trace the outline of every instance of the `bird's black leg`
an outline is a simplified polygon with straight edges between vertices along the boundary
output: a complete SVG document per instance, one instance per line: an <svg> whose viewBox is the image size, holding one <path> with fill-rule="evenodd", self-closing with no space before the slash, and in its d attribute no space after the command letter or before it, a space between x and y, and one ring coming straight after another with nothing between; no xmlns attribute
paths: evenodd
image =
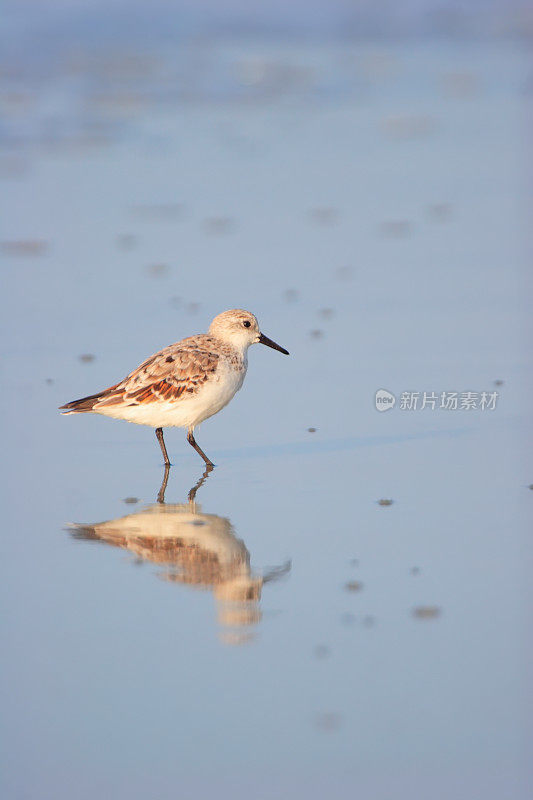
<svg viewBox="0 0 533 800"><path fill-rule="evenodd" d="M160 427L155 429L156 436L159 442L164 459L165 466L170 466L171 464L170 460L169 460L164 440L163 435L163 429Z"/></svg>
<svg viewBox="0 0 533 800"><path fill-rule="evenodd" d="M188 441L203 459L208 467L214 467L214 465L202 450L199 446L195 440L193 433L193 429L189 427L187 437Z"/></svg>

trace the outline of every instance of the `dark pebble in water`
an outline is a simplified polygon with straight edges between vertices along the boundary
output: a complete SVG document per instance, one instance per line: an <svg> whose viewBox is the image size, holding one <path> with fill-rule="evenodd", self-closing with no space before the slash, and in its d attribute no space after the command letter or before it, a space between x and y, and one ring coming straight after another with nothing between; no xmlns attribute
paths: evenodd
<svg viewBox="0 0 533 800"><path fill-rule="evenodd" d="M314 329L310 331L310 334L311 338L315 339L319 339L323 337L324 333L322 330L318 329Z"/></svg>
<svg viewBox="0 0 533 800"><path fill-rule="evenodd" d="M201 304L196 302L192 302L187 304L186 308L187 312L191 314L195 314L200 310Z"/></svg>
<svg viewBox="0 0 533 800"><path fill-rule="evenodd" d="M318 310L318 314L323 318L326 319L331 319L334 315L334 310L331 308L323 308Z"/></svg>
<svg viewBox="0 0 533 800"><path fill-rule="evenodd" d="M22 257L37 257L45 255L48 252L49 246L47 242L43 240L19 240L15 241L5 241L0 243L0 248L4 255Z"/></svg>
<svg viewBox="0 0 533 800"><path fill-rule="evenodd" d="M350 581L346 583L344 588L348 591L353 592L357 592L361 591L363 587L363 583L359 581Z"/></svg>
<svg viewBox="0 0 533 800"><path fill-rule="evenodd" d="M343 625L350 626L354 625L356 621L356 615L350 612L346 612L341 615L341 622Z"/></svg>
<svg viewBox="0 0 533 800"><path fill-rule="evenodd" d="M118 247L125 250L130 250L134 248L137 244L138 240L136 236L132 234L122 234L117 236L116 242Z"/></svg>
<svg viewBox="0 0 533 800"><path fill-rule="evenodd" d="M348 280L352 278L353 274L353 268L349 266L339 267L336 271L336 275L338 279L343 280Z"/></svg>
<svg viewBox="0 0 533 800"><path fill-rule="evenodd" d="M294 302L299 299L299 293L297 290L293 289L287 289L284 293L284 299L288 302Z"/></svg>
<svg viewBox="0 0 533 800"><path fill-rule="evenodd" d="M370 615L366 615L363 619L363 625L366 627L372 627L375 625L376 619L374 616Z"/></svg>
<svg viewBox="0 0 533 800"><path fill-rule="evenodd" d="M420 574L420 568L416 566L413 566L410 571L412 575L416 575Z"/></svg>
<svg viewBox="0 0 533 800"><path fill-rule="evenodd" d="M411 233L411 224L406 220L390 220L382 223L380 227L380 232L383 237L390 238L403 238L407 236Z"/></svg>
<svg viewBox="0 0 533 800"><path fill-rule="evenodd" d="M394 501L392 499L382 498L377 501L380 506L388 506L392 505Z"/></svg>
<svg viewBox="0 0 533 800"><path fill-rule="evenodd" d="M132 208L132 212L137 216L142 217L143 219L166 220L174 220L180 217L184 208L183 204L179 203L164 203L162 204L139 205Z"/></svg>
<svg viewBox="0 0 533 800"><path fill-rule="evenodd" d="M339 729L342 723L342 716L337 712L321 712L315 715L315 723L316 727L325 732L331 732Z"/></svg>
<svg viewBox="0 0 533 800"><path fill-rule="evenodd" d="M54 379L50 378L46 378L45 381L46 384L49 385L53 385L54 383Z"/></svg>
<svg viewBox="0 0 533 800"><path fill-rule="evenodd" d="M494 385L499 386L500 386L504 385L504 381L500 379L496 379L495 381L494 379Z"/></svg>
<svg viewBox="0 0 533 800"><path fill-rule="evenodd" d="M354 558L355 559L351 559L349 563L350 563L351 566L358 567L359 565L359 560Z"/></svg>
<svg viewBox="0 0 533 800"><path fill-rule="evenodd" d="M157 278L163 277L168 274L169 270L169 265L162 263L158 263L149 265L146 269L150 276Z"/></svg>
<svg viewBox="0 0 533 800"><path fill-rule="evenodd" d="M533 484L530 484L528 488L531 490L533 490Z"/></svg>
<svg viewBox="0 0 533 800"><path fill-rule="evenodd" d="M451 204L443 202L431 204L428 208L428 214L434 221L439 222L444 222L448 220L451 216L451 211L452 209Z"/></svg>
<svg viewBox="0 0 533 800"><path fill-rule="evenodd" d="M313 650L314 656L318 659L322 659L327 658L330 654L330 648L325 645L316 645Z"/></svg>
<svg viewBox="0 0 533 800"><path fill-rule="evenodd" d="M339 214L338 210L332 207L321 207L317 208L309 209L308 216L313 224L324 226L330 226L338 222Z"/></svg>
<svg viewBox="0 0 533 800"><path fill-rule="evenodd" d="M211 235L224 235L233 231L235 227L235 221L230 217L220 216L218 217L213 217L205 219L203 223L204 230Z"/></svg>
<svg viewBox="0 0 533 800"><path fill-rule="evenodd" d="M169 304L174 308L178 308L180 307L182 302L180 297L176 296L172 296L169 300Z"/></svg>
<svg viewBox="0 0 533 800"><path fill-rule="evenodd" d="M441 609L437 606L418 606L413 609L413 616L418 619L435 619L441 615Z"/></svg>
<svg viewBox="0 0 533 800"><path fill-rule="evenodd" d="M139 502L139 499L136 497L131 496L124 498L123 502L126 504L135 504Z"/></svg>
<svg viewBox="0 0 533 800"><path fill-rule="evenodd" d="M94 361L95 359L95 355L90 353L85 353L78 356L79 360L79 361L83 363L90 363Z"/></svg>
<svg viewBox="0 0 533 800"><path fill-rule="evenodd" d="M383 126L386 133L393 138L404 139L410 139L423 138L433 133L436 127L435 120L428 115L404 114L398 114L388 117L383 120Z"/></svg>
<svg viewBox="0 0 533 800"><path fill-rule="evenodd" d="M306 430L310 433L314 433L318 430L314 427L310 427Z"/></svg>

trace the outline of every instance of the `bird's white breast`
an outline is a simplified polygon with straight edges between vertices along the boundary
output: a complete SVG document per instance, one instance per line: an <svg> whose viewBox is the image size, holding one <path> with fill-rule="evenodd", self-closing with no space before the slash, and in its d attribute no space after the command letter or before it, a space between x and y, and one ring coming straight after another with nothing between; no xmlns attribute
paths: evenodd
<svg viewBox="0 0 533 800"><path fill-rule="evenodd" d="M202 388L192 397L184 402L190 405L190 412L194 419L190 424L197 425L219 411L226 406L242 386L246 373L247 365L244 360L239 364L233 363L226 359L221 359L219 366L211 378L203 384Z"/></svg>

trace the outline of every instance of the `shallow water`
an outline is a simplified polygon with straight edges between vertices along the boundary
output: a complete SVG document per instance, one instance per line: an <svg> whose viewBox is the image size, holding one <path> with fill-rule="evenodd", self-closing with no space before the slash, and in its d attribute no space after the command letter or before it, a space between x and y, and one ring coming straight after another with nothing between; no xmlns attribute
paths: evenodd
<svg viewBox="0 0 533 800"><path fill-rule="evenodd" d="M3 295L4 517L2 580L4 595L4 797L84 798L325 796L468 798L526 798L526 702L530 680L525 669L529 591L526 561L533 474L526 458L528 391L525 200L523 120L526 57L510 45L288 48L263 44L248 81L260 81L257 93L242 98L231 81L231 64L249 67L254 45L236 43L210 53L209 91L200 86L195 97L131 107L119 126L108 111L99 122L106 137L88 143L86 111L72 105L70 81L61 74L39 89L37 107L15 123L27 136L16 148L4 141L4 291ZM59 417L57 405L116 382L154 350L205 328L217 312L235 306L253 309L265 333L290 350L290 359L265 348L252 348L246 385L226 410L202 426L196 438L218 465L188 501L204 467L179 430L166 432L172 467L163 505L157 499L164 473L153 431L93 416ZM402 409L401 392L498 392L495 410ZM397 395L395 408L378 414L373 399L378 388ZM50 134L49 119L70 120L71 139Z"/></svg>

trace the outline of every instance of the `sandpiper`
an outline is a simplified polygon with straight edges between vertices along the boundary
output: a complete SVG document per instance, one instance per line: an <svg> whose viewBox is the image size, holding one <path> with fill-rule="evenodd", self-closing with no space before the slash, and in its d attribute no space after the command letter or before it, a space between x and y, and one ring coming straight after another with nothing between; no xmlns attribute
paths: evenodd
<svg viewBox="0 0 533 800"><path fill-rule="evenodd" d="M288 355L288 351L261 333L257 319L252 313L239 309L224 311L214 318L207 333L189 337L168 346L150 357L120 382L100 392L68 403L60 408L65 414L90 412L154 427L166 465L170 464L163 436L163 427L184 427L188 428L187 439L209 467L215 466L195 441L194 428L227 405L242 385L247 371L247 350L251 344L261 343Z"/></svg>

